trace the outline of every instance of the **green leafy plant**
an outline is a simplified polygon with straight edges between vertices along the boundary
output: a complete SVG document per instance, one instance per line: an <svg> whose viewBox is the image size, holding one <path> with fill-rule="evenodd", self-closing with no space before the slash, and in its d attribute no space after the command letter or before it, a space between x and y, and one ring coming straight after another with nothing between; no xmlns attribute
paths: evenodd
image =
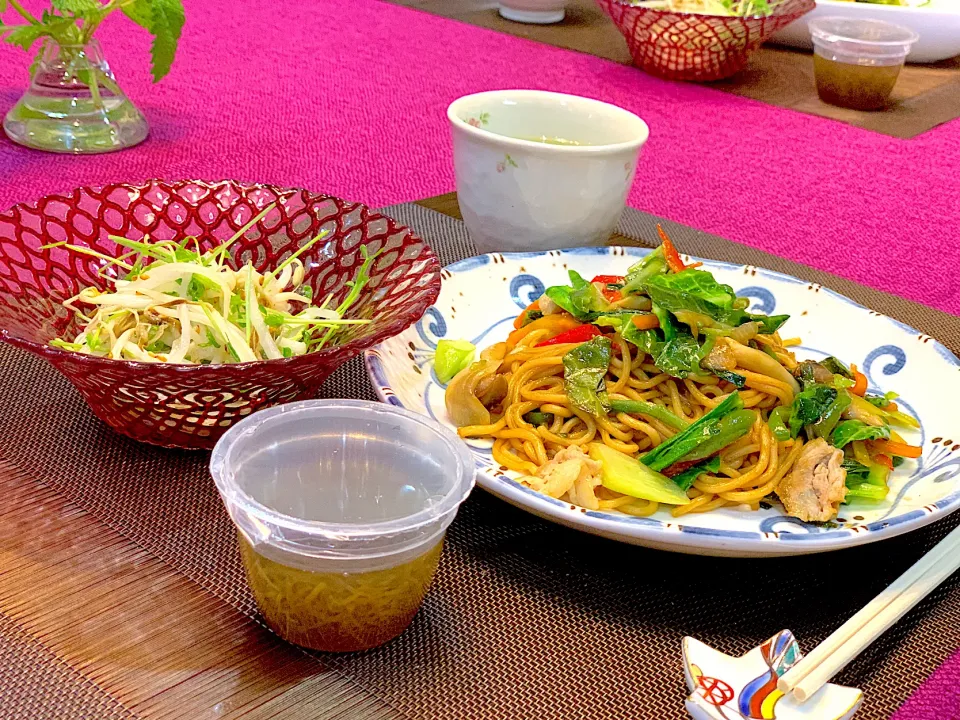
<svg viewBox="0 0 960 720"><path fill-rule="evenodd" d="M24 8L18 0L0 0L0 14L15 14L21 22L11 24L0 20L0 36L7 43L29 51L41 40L35 67L48 42L54 42L63 48L82 48L88 44L103 21L110 15L118 10L135 23L148 31L153 37L151 53L153 80L158 82L170 71L186 16L181 0L51 0L51 9L43 11L39 18ZM95 84L85 80L93 92Z"/></svg>

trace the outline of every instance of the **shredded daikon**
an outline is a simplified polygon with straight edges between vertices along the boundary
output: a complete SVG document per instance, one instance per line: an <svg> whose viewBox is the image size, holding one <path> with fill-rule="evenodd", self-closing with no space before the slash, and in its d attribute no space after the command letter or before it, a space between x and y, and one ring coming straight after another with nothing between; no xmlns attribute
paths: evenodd
<svg viewBox="0 0 960 720"><path fill-rule="evenodd" d="M84 323L83 330L71 341L57 337L50 345L73 351L116 359L189 364L219 364L291 357L318 350L336 339L337 332L348 326L369 323L368 319L346 319L345 315L369 280L369 270L375 257L362 248L363 261L344 301L336 308L329 308L330 296L319 306L313 306L311 287L303 284L306 269L299 257L328 234L324 230L269 272L259 273L250 262L237 270L228 265L227 248L273 208L271 204L228 241L203 253L196 237L152 242L146 237L138 241L111 235L113 242L131 251L115 259L86 247L55 242L43 248L59 247L105 261L99 272L112 286L111 292L88 286L62 304Z"/></svg>

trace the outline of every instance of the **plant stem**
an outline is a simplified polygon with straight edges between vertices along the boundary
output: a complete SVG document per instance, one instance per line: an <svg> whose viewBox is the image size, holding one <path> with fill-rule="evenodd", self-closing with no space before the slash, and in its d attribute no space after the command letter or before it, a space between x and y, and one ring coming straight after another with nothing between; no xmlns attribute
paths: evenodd
<svg viewBox="0 0 960 720"><path fill-rule="evenodd" d="M31 24L36 25L41 24L35 17L24 8L22 6L17 0L9 0L9 5L15 9L21 16Z"/></svg>
<svg viewBox="0 0 960 720"><path fill-rule="evenodd" d="M130 4L135 0L111 0L108 4L102 7L96 14L93 19L87 19L84 24L83 33L84 44L88 43L99 26L106 17L114 11L126 5Z"/></svg>
<svg viewBox="0 0 960 720"><path fill-rule="evenodd" d="M89 82L87 82L95 108L101 112L105 112L105 108L100 94L98 77L97 77L100 71L91 64L90 68L88 72Z"/></svg>
<svg viewBox="0 0 960 720"><path fill-rule="evenodd" d="M119 96L123 95L123 91L115 81L109 77L106 73L99 69L97 69L97 73L104 86L116 95Z"/></svg>

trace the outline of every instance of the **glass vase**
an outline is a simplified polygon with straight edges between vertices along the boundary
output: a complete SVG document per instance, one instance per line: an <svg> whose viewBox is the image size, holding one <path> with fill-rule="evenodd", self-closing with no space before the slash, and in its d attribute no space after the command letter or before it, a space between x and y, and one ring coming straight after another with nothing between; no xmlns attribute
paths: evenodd
<svg viewBox="0 0 960 720"><path fill-rule="evenodd" d="M4 118L3 128L10 139L24 146L52 152L80 154L104 153L133 146L143 141L148 133L148 122L119 86L104 57L99 41L92 40L86 45L60 45L48 40L33 68L30 87Z"/></svg>

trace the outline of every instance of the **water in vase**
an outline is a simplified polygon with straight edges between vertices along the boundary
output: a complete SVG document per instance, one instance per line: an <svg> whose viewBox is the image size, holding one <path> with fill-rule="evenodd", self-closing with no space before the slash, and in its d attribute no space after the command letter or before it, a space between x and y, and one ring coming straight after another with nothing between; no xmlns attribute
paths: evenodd
<svg viewBox="0 0 960 720"><path fill-rule="evenodd" d="M67 153L102 153L129 147L144 140L149 130L145 118L120 88L95 42L82 48L61 47L52 44L45 49L27 91L4 119L4 130L11 139L23 145L42 150Z"/></svg>

